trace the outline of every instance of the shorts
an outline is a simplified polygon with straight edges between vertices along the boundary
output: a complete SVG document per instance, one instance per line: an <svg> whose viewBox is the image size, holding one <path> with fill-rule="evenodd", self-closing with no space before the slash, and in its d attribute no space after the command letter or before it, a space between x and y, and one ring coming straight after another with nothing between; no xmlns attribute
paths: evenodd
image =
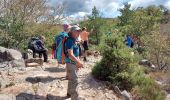
<svg viewBox="0 0 170 100"><path fill-rule="evenodd" d="M87 50L89 50L88 45L88 41L84 41L83 44L84 51Z"/></svg>

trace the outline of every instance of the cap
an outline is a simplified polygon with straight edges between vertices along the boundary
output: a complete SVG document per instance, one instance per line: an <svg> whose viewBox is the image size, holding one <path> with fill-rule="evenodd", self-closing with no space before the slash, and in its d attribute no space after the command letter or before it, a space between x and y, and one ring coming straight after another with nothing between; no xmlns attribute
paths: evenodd
<svg viewBox="0 0 170 100"><path fill-rule="evenodd" d="M77 31L82 29L78 26L76 25L75 25L72 26L70 31Z"/></svg>

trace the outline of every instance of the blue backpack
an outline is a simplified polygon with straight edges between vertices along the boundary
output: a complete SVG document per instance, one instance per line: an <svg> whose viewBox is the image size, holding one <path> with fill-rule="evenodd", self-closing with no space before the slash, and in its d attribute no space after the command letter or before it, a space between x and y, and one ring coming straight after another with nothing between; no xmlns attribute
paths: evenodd
<svg viewBox="0 0 170 100"><path fill-rule="evenodd" d="M55 37L55 41L56 47L54 55L54 58L57 59L58 63L62 64L66 64L65 63L64 61L66 56L65 55L64 44L68 37L70 37L67 35L69 34L65 32L61 32L58 36Z"/></svg>

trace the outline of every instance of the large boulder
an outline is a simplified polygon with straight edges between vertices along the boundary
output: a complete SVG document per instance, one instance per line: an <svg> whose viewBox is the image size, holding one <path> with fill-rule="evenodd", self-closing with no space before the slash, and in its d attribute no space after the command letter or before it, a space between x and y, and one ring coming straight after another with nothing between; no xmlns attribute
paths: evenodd
<svg viewBox="0 0 170 100"><path fill-rule="evenodd" d="M21 52L18 51L13 49L8 49L7 51L9 55L12 60L18 60L22 59L22 56Z"/></svg>
<svg viewBox="0 0 170 100"><path fill-rule="evenodd" d="M22 59L22 55L21 52L18 51L13 49L9 49L2 47L0 47L0 62L9 61L15 60L19 60Z"/></svg>
<svg viewBox="0 0 170 100"><path fill-rule="evenodd" d="M25 67L25 61L23 60L21 52L18 51L13 49L9 49L2 47L0 47L0 71L8 70L15 67Z"/></svg>

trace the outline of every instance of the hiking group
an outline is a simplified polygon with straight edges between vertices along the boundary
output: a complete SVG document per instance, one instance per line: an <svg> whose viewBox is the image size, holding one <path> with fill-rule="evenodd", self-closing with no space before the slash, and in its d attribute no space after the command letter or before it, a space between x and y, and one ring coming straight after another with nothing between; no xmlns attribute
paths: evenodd
<svg viewBox="0 0 170 100"><path fill-rule="evenodd" d="M126 36L125 41L124 41L127 46L131 48L133 48L135 44L136 44L138 48L141 48L142 47L142 43L138 35L140 35L140 34L139 32L136 36L134 33L130 33L132 34Z"/></svg>
<svg viewBox="0 0 170 100"><path fill-rule="evenodd" d="M63 27L63 32L60 32L59 35L55 36L54 42L52 48L52 58L57 59L59 65L60 64L66 64L66 79L68 79L68 83L67 98L71 98L71 100L79 100L80 97L79 96L77 90L78 82L79 84L78 77L78 70L81 68L83 68L83 64L80 58L82 55L84 61L87 61L86 55L87 57L88 44L88 40L89 32L87 32L85 27L82 28L82 29L78 26L80 25L72 25L64 24ZM33 38L29 43L29 50L30 48L33 52L33 56L35 59L37 52L39 55L39 57L41 57L43 53L44 58L44 62L48 62L47 50L44 46L45 38L43 37L39 37L41 38ZM33 41L35 42L32 42Z"/></svg>

